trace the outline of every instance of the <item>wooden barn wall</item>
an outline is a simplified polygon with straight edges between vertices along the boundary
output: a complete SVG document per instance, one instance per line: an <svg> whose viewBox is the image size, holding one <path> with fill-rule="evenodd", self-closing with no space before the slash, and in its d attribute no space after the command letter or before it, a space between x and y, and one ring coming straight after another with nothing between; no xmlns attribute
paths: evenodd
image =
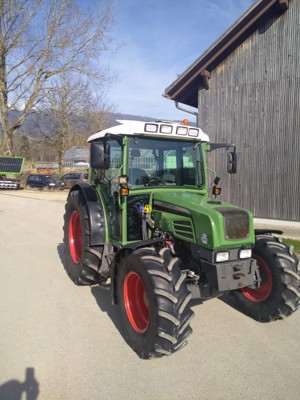
<svg viewBox="0 0 300 400"><path fill-rule="evenodd" d="M251 210L256 217L280 219L300 221L300 46L300 0L290 0L288 9L284 14L270 17L261 22L259 28L222 63L212 71L209 90L199 89L199 126L209 134L212 142L236 143L238 155L238 171L236 175L228 175L226 171L226 158L224 151L218 150L209 155L209 161L222 179L222 199Z"/></svg>

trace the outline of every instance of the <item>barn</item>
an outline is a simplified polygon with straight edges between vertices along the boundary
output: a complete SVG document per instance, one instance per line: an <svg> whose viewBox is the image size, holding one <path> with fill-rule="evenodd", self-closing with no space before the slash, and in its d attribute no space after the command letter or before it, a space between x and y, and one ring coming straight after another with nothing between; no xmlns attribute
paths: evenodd
<svg viewBox="0 0 300 400"><path fill-rule="evenodd" d="M221 178L223 188L222 199L251 210L256 217L294 221L300 221L300 29L300 0L259 0L214 43L165 90L164 96L174 101L197 109L197 124L209 135L212 142L223 143L233 143L237 146L238 160L238 171L236 175L228 175L225 169L225 155L221 152L214 155L210 162Z"/></svg>

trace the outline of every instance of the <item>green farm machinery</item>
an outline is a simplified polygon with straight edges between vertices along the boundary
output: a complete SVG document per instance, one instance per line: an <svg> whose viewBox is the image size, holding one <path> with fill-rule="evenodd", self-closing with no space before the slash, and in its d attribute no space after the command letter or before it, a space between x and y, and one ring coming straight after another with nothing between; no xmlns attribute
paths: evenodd
<svg viewBox="0 0 300 400"><path fill-rule="evenodd" d="M199 128L171 122L120 121L118 125L90 136L90 165L88 182L75 185L69 192L64 219L65 270L76 285L110 285L112 302L117 305L127 342L140 357L146 359L170 355L185 346L192 331L190 324L194 314L191 308L191 299L206 300L232 292L240 309L255 319L264 322L285 318L293 313L299 306L299 261L292 248L282 242L279 231L255 230L251 212L219 200L220 189L217 177L214 182L213 193L209 194L208 173L206 154L222 147L227 153L227 173L235 173L237 161L235 145L210 143L208 136Z"/></svg>

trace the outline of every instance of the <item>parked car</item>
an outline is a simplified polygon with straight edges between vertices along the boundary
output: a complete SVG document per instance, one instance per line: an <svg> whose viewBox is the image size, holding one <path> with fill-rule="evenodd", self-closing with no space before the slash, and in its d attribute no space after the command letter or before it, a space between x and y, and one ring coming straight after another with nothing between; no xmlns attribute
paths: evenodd
<svg viewBox="0 0 300 400"><path fill-rule="evenodd" d="M29 175L26 181L26 188L37 188L45 190L50 189L55 189L56 185L55 180L53 176L49 174L33 174Z"/></svg>
<svg viewBox="0 0 300 400"><path fill-rule="evenodd" d="M77 183L84 182L86 182L88 178L88 173L78 173L72 172L74 173L68 173L59 178L56 183L58 187L58 188L62 190L66 188L69 189Z"/></svg>

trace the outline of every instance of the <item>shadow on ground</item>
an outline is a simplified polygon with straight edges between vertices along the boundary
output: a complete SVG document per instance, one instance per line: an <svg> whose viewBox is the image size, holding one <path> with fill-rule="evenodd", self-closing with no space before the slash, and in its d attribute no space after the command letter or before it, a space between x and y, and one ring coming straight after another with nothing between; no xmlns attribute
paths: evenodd
<svg viewBox="0 0 300 400"><path fill-rule="evenodd" d="M231 293L227 293L220 297L219 296L219 300L220 300L227 305L232 308L236 311L244 315L246 317L244 318L249 318L253 320L253 321L257 321L258 320L251 315L243 311L243 310L234 297ZM267 321L258 321L261 323L267 323Z"/></svg>
<svg viewBox="0 0 300 400"><path fill-rule="evenodd" d="M39 392L39 383L36 379L34 375L34 368L26 368L25 374L25 378L24 382L19 381L15 379L13 379L0 385L0 400L20 400L23 398L23 394L26 394L26 400L37 400Z"/></svg>
<svg viewBox="0 0 300 400"><path fill-rule="evenodd" d="M120 320L118 311L117 306L112 304L112 297L110 289L110 284L103 284L91 286L91 292L95 299L101 311L107 314L114 324L116 328L124 339L125 340ZM64 243L59 243L57 247L57 251L59 255L62 265L65 267Z"/></svg>
<svg viewBox="0 0 300 400"><path fill-rule="evenodd" d="M219 297L218 296L218 300L222 301L223 303L232 308L238 312L244 314L245 316L245 314L239 307L234 297L231 293L228 292ZM197 299L192 299L190 303L190 305L192 308L200 305L208 301L210 301L210 299L205 300Z"/></svg>
<svg viewBox="0 0 300 400"><path fill-rule="evenodd" d="M65 260L64 249L64 245L63 243L59 243L57 246L57 251L62 264L65 269Z"/></svg>
<svg viewBox="0 0 300 400"><path fill-rule="evenodd" d="M117 306L112 304L112 296L110 288L110 284L103 284L91 286L91 292L95 299L101 311L106 313L113 323L120 334L126 342ZM221 300L224 303L238 312L244 314L242 310L238 306L236 301L232 294L227 293L217 299ZM63 242L57 245L57 250L62 264L65 266L64 246ZM189 305L193 308L200 305L204 302L210 300L192 299Z"/></svg>
<svg viewBox="0 0 300 400"><path fill-rule="evenodd" d="M101 285L99 285L91 287L91 292L95 298L96 301L101 311L106 313L112 321L119 332L124 339L124 336L123 331L118 311L117 305L113 305L112 302L111 292L110 289L110 285L108 284L107 286Z"/></svg>
<svg viewBox="0 0 300 400"><path fill-rule="evenodd" d="M227 305L239 312L244 314L240 308L239 308L237 303L234 297L231 293L227 293L220 297L219 296L219 300L220 300Z"/></svg>

